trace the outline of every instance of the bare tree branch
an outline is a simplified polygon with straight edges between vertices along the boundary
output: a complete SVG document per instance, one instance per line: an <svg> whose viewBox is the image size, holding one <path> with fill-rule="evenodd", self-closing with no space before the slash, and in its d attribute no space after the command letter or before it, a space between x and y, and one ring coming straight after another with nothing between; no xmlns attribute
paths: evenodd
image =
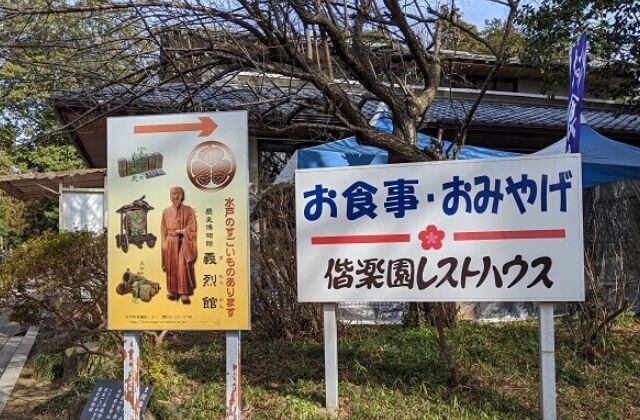
<svg viewBox="0 0 640 420"><path fill-rule="evenodd" d="M54 2L42 7L22 7L0 1L0 17L4 31L0 36L0 59L26 68L33 65L41 75L51 75L50 86L56 90L92 87L91 92L101 100L87 98L76 119L60 129L69 129L117 112L125 112L143 102L145 107L162 111L174 109L187 110L211 106L219 93L237 90L237 103L225 102L224 109L244 106L249 108L253 131L258 132L311 136L311 131L355 134L359 142L387 149L393 162L439 159L439 153L418 151L415 146L418 132L426 111L435 99L443 74L454 71L452 67L443 65L442 43L452 30L460 31L486 47L495 57L494 65L472 106L466 111L455 140L458 149L464 145L475 111L505 59L506 47L517 7L517 0L493 1L508 8L509 13L498 49L484 37L461 24L452 11L434 10L428 2L388 0L248 0L228 1L220 0L134 1L60 5ZM369 116L359 104L364 96L385 103L395 126L393 133L382 133L369 125ZM56 19L68 19L81 30L61 32L45 30ZM160 90L178 88L181 95L154 103L147 98ZM41 79L25 72L24 83L41 83Z"/></svg>

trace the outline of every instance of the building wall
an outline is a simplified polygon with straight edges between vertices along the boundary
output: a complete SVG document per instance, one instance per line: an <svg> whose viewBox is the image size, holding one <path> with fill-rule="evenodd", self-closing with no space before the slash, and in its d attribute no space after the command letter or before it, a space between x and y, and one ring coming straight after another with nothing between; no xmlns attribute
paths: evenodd
<svg viewBox="0 0 640 420"><path fill-rule="evenodd" d="M518 92L520 93L541 94L541 81L537 80L523 78L518 80Z"/></svg>

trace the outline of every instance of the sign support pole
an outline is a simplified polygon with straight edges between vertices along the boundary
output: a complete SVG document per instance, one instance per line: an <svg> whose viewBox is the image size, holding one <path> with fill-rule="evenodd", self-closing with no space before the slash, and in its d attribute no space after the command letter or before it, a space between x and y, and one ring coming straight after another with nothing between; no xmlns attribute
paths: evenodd
<svg viewBox="0 0 640 420"><path fill-rule="evenodd" d="M236 420L241 418L241 331L228 331L226 334L226 420Z"/></svg>
<svg viewBox="0 0 640 420"><path fill-rule="evenodd" d="M59 193L58 195L59 217L59 232L62 232L64 223L63 204L63 184L64 183L60 182L58 188Z"/></svg>
<svg viewBox="0 0 640 420"><path fill-rule="evenodd" d="M123 413L124 420L140 420L139 406L140 384L140 336L138 331L124 331L124 350L125 354L124 363L124 393L123 398L124 402Z"/></svg>
<svg viewBox="0 0 640 420"><path fill-rule="evenodd" d="M334 411L338 409L338 365L337 340L336 303L324 303L323 308L324 334L325 364L325 382L326 404L327 410Z"/></svg>
<svg viewBox="0 0 640 420"><path fill-rule="evenodd" d="M539 361L540 383L540 403L542 418L544 420L555 420L557 415L556 406L556 383L555 360L554 325L554 303L539 302L539 321L538 325L539 339Z"/></svg>

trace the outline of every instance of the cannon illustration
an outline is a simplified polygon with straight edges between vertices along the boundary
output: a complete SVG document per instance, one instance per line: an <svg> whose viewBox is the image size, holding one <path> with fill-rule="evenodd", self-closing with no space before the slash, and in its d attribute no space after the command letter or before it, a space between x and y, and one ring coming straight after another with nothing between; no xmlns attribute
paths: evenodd
<svg viewBox="0 0 640 420"><path fill-rule="evenodd" d="M131 272L128 267L126 271L123 275L122 280L116 287L116 292L121 295L131 293L133 297L138 298L145 302L149 302L160 291L160 287L159 283L148 280L145 276Z"/></svg>

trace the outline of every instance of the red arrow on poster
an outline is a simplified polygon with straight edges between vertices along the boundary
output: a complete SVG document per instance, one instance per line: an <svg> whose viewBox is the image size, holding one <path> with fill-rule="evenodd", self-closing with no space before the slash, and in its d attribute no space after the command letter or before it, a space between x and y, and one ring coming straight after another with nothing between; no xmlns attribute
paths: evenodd
<svg viewBox="0 0 640 420"><path fill-rule="evenodd" d="M218 126L210 117L197 117L201 122L195 123L158 124L144 125L134 125L134 134L164 133L173 132L196 131L200 131L199 137L205 137L210 135Z"/></svg>

